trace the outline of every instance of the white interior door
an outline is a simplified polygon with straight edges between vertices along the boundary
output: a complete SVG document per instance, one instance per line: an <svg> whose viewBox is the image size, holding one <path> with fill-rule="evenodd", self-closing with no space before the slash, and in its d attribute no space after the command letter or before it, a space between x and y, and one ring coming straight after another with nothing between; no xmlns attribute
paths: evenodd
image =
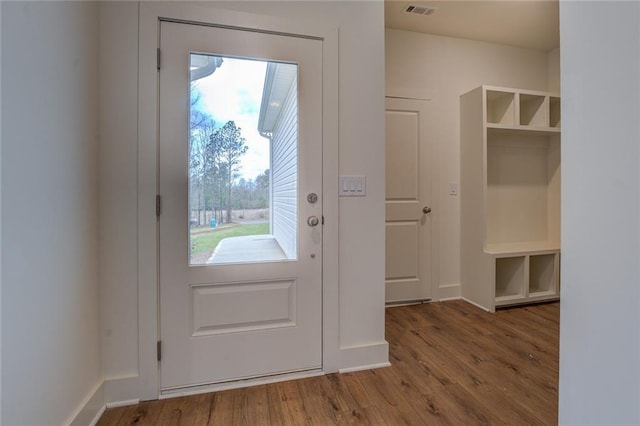
<svg viewBox="0 0 640 426"><path fill-rule="evenodd" d="M429 144L426 138L426 101L409 99L386 98L386 303L395 303L427 300L432 297L432 270L431 233L432 213L431 174Z"/></svg>
<svg viewBox="0 0 640 426"><path fill-rule="evenodd" d="M164 21L160 25L159 190L162 208L159 218L160 330L162 353L160 378L162 391L290 372L321 368L322 232L321 168L322 150L322 40ZM263 211L262 230L256 234L224 238L212 253L197 254L202 235L210 236L221 230L238 229L254 223L237 224L247 212L247 205L224 208L241 188L255 191L259 178L241 174L251 168L251 163L242 163L247 155L260 156L250 151L244 154L235 151L240 159L235 164L230 153L219 148L234 138L242 138L248 146L258 130L269 154L266 190L269 204ZM262 93L257 102L245 99L252 89L230 89L251 78L231 65L242 61L256 67ZM192 116L205 110L204 104L230 105L240 101L240 118L231 119L218 112L211 113L209 129ZM204 93L204 76L220 78L227 76L212 92ZM242 121L250 114L259 115L259 129ZM197 148L207 152L194 160ZM306 195L318 194L317 200ZM199 93L194 97L194 83Z"/></svg>

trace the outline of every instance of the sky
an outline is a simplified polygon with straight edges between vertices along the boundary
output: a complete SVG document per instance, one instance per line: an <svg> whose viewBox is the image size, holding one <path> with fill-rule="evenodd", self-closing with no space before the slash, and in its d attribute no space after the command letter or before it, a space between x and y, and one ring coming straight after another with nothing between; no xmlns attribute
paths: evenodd
<svg viewBox="0 0 640 426"><path fill-rule="evenodd" d="M255 178L269 168L269 140L261 136L257 129L267 62L241 59L225 58L219 68L211 75L196 81L196 87L201 93L200 105L202 110L212 116L216 127L222 127L228 120L234 120L237 126L241 128L241 132L249 148L246 154L242 157L240 173L246 180Z"/></svg>

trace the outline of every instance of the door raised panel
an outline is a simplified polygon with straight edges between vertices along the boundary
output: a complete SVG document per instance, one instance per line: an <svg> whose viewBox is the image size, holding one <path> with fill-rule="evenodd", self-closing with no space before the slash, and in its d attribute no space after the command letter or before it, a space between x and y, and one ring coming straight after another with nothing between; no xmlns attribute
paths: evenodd
<svg viewBox="0 0 640 426"><path fill-rule="evenodd" d="M418 116L416 112L398 111L386 111L386 159L386 200L414 200L418 198L418 163L419 159L418 136Z"/></svg>
<svg viewBox="0 0 640 426"><path fill-rule="evenodd" d="M283 327L296 326L295 280L280 280L263 282L201 285L191 286L192 314L192 336L196 336ZM236 308L243 305L243 309Z"/></svg>
<svg viewBox="0 0 640 426"><path fill-rule="evenodd" d="M398 223L391 223L386 225L386 279L399 279L416 278L418 275L418 231L416 222L402 222Z"/></svg>

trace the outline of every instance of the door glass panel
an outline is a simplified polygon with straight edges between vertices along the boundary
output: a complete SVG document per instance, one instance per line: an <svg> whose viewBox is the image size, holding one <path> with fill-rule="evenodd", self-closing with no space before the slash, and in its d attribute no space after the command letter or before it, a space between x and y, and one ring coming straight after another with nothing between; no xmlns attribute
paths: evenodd
<svg viewBox="0 0 640 426"><path fill-rule="evenodd" d="M189 150L189 266L232 263L279 261L297 259L297 199L298 149L297 65L293 64L192 53L190 57L190 127Z"/></svg>

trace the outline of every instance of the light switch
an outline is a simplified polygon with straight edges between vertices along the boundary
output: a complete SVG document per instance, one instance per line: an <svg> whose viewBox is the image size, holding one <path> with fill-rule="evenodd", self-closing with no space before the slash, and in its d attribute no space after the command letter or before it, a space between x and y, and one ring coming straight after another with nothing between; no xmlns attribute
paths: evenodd
<svg viewBox="0 0 640 426"><path fill-rule="evenodd" d="M366 177L361 175L342 175L340 178L339 188L340 186L339 196L366 196Z"/></svg>
<svg viewBox="0 0 640 426"><path fill-rule="evenodd" d="M449 185L449 195L456 196L458 193L458 186L457 182L450 182Z"/></svg>

